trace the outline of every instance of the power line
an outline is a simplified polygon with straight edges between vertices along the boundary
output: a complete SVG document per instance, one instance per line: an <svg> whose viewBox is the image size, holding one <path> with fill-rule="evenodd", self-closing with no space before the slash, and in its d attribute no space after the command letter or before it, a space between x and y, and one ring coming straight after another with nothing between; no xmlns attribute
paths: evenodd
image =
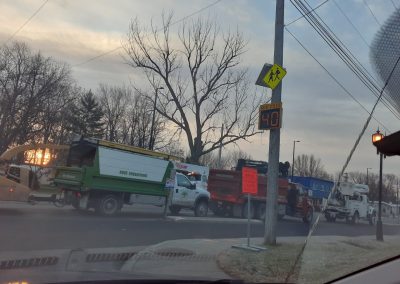
<svg viewBox="0 0 400 284"><path fill-rule="evenodd" d="M309 15L307 19L311 25L317 32L336 53L349 68L363 83L377 98L380 88L371 80L377 81L373 77L357 59L344 44L318 15L319 14L315 13L316 17L313 15ZM387 101L383 100L383 103L399 120L400 118L391 108ZM308 11L308 8L298 0L300 7L304 13ZM309 5L309 4L305 1Z"/></svg>
<svg viewBox="0 0 400 284"><path fill-rule="evenodd" d="M343 84L339 82L337 78L316 58L305 46L287 27L285 27L286 31L290 34L303 49L309 54L330 77L334 80L336 84L340 86L345 93L349 96L364 110L370 115L370 111L356 98L355 98L347 88L345 88ZM373 119L385 129L390 133L391 131L381 122L373 116Z"/></svg>
<svg viewBox="0 0 400 284"><path fill-rule="evenodd" d="M338 37L321 18L315 11L315 13L317 18L317 22L324 30L325 28L329 31L326 35L333 40L334 45L340 49L341 49L340 44L346 50L348 54L344 53L345 59L350 61L354 66L350 69L354 72L356 71L361 73L356 74L358 77L377 98L381 88L378 85L378 81L369 72L359 61L346 46ZM388 100L385 96L383 101L382 99L382 103L391 111L394 116L400 120L400 116L391 109L392 108L391 104L387 102ZM394 107L399 114L400 110L398 107ZM311 7L306 0L304 0L310 8ZM339 42L335 42L336 39ZM343 57L340 58L343 60ZM358 76L362 75L363 77Z"/></svg>
<svg viewBox="0 0 400 284"><path fill-rule="evenodd" d="M391 0L391 2L395 9L397 9L397 6L395 4L393 0Z"/></svg>
<svg viewBox="0 0 400 284"><path fill-rule="evenodd" d="M364 5L368 8L371 14L375 20L376 22L379 26L381 25L379 21L368 4L366 0L363 0Z"/></svg>
<svg viewBox="0 0 400 284"><path fill-rule="evenodd" d="M222 1L223 0L218 0L214 2L190 14L176 21L171 23L169 26L172 26L179 23L184 21L187 19L208 9ZM121 44L120 46L117 47L113 49L90 58L86 60L76 64L70 66L75 67L81 66L83 65L93 61L112 53L122 48ZM155 31L158 32L163 30L161 29L159 29Z"/></svg>
<svg viewBox="0 0 400 284"><path fill-rule="evenodd" d="M27 25L40 11L47 3L50 0L45 0L39 8L23 23L9 38L5 41L3 45L8 43L11 40Z"/></svg>
<svg viewBox="0 0 400 284"><path fill-rule="evenodd" d="M315 7L311 10L310 10L308 14L311 13L319 8L329 1L330 0L325 0L325 1L321 3ZM292 24L305 17L306 15L303 15L293 20L287 24L284 25L287 26L288 26Z"/></svg>
<svg viewBox="0 0 400 284"><path fill-rule="evenodd" d="M295 7L305 18L316 32L339 57L347 66L374 95L378 97L381 88L374 81L376 80L351 52L346 46L320 17L318 15L315 11L307 14L309 10L301 0L290 0ZM382 102L395 117L400 120L399 111L398 107L394 107L398 112L394 111L392 106L388 103L386 98L384 96ZM311 6L306 2L308 6Z"/></svg>
<svg viewBox="0 0 400 284"><path fill-rule="evenodd" d="M333 1L335 5L347 20L358 34L363 41L369 49L370 46L364 37L358 29L353 23L351 20L345 13L335 0L333 0Z"/></svg>

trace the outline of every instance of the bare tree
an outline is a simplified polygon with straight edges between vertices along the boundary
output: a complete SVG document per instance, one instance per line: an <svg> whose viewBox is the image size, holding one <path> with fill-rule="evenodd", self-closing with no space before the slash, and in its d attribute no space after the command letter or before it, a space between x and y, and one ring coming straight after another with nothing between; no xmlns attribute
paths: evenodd
<svg viewBox="0 0 400 284"><path fill-rule="evenodd" d="M294 162L294 174L299 176L303 176L321 178L330 178L329 174L325 171L324 167L322 164L321 159L317 158L313 155L309 155L303 154L298 156L297 156Z"/></svg>
<svg viewBox="0 0 400 284"><path fill-rule="evenodd" d="M124 47L126 54L126 62L132 67L143 71L152 89L163 86L165 91L159 93L156 108L157 112L169 121L170 125L184 134L189 150L189 160L197 164L202 156L215 150L222 144L224 146L251 137L257 133L255 126L259 102L255 102L255 97L250 95L250 87L246 78L247 72L239 68L240 59L246 45L242 35L238 31L221 33L214 23L208 20L198 19L190 24L186 23L181 26L177 44L173 44L170 29L172 16L162 16L163 22L162 29L157 29L152 23L149 35L140 25L137 19L131 22ZM214 130L224 123L225 131L222 136L216 135ZM154 96L147 97L154 102Z"/></svg>
<svg viewBox="0 0 400 284"><path fill-rule="evenodd" d="M202 156L200 160L200 163L207 166L211 168L220 168L230 170L236 166L239 159L246 159L251 160L252 158L251 156L240 149L233 149L235 150L225 151L221 157L221 163L219 163L219 158L216 152L210 152Z"/></svg>
<svg viewBox="0 0 400 284"><path fill-rule="evenodd" d="M52 115L60 110L67 99L72 82L69 69L65 64L59 63L50 58L43 57L40 53L33 54L26 44L17 42L10 45L3 46L0 50L0 150L1 153L13 144L23 144L31 141L35 142L40 141L48 141L56 136L54 129L55 124Z"/></svg>
<svg viewBox="0 0 400 284"><path fill-rule="evenodd" d="M101 106L102 106L104 114L105 126L105 139L112 141L119 141L119 133L121 124L127 111L129 99L132 95L132 91L130 88L123 86L109 86L104 84L100 84L97 94L100 99Z"/></svg>
<svg viewBox="0 0 400 284"><path fill-rule="evenodd" d="M366 173L360 172L349 172L348 175L350 181L361 184L367 184L369 187L369 193L368 195L370 200L378 200L379 192L379 175L374 173L369 173L368 178L368 183L367 181L367 177ZM383 201L390 202L396 202L396 195L397 193L395 189L397 186L397 177L392 174L384 174L382 182L382 193Z"/></svg>

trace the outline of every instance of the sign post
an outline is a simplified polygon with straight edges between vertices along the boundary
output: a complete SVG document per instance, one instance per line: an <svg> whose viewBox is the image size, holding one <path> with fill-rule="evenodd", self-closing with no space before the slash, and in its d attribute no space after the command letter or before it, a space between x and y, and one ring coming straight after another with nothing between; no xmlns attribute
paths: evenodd
<svg viewBox="0 0 400 284"><path fill-rule="evenodd" d="M258 177L257 170L253 168L243 167L242 170L242 193L247 194L247 244L235 245L231 246L234 248L247 249L245 250L258 251L265 250L265 248L256 246L250 244L251 220L251 194L257 195L258 189Z"/></svg>

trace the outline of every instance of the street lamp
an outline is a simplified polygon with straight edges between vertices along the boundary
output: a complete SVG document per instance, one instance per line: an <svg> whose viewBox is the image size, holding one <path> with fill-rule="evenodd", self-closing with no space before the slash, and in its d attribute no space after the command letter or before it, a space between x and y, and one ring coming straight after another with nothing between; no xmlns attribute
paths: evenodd
<svg viewBox="0 0 400 284"><path fill-rule="evenodd" d="M295 151L295 144L301 141L297 140L294 140L293 143L293 154L292 165L291 178L291 182L293 182L294 171L294 167Z"/></svg>
<svg viewBox="0 0 400 284"><path fill-rule="evenodd" d="M160 87L156 88L154 103L153 108L152 120L150 136L149 147L150 150L153 150L154 148L154 131L155 117L156 107L158 95L158 90L162 90L165 88L161 87Z"/></svg>
<svg viewBox="0 0 400 284"><path fill-rule="evenodd" d="M367 180L366 184L367 183L368 186L369 184L369 171L368 170L373 169L371 168L367 168Z"/></svg>
<svg viewBox="0 0 400 284"><path fill-rule="evenodd" d="M378 218L376 232L376 239L379 241L383 241L383 229L381 215L382 195L382 172L383 158L383 154L378 152L378 153L380 157L379 178L379 193ZM378 129L377 132L372 135L372 143L374 144L382 140L384 136Z"/></svg>

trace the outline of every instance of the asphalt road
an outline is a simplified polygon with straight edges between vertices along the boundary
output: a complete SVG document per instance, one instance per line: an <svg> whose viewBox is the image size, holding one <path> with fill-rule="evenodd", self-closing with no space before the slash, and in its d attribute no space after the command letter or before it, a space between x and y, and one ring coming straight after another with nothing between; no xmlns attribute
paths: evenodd
<svg viewBox="0 0 400 284"><path fill-rule="evenodd" d="M190 211L184 212L178 217L163 218L162 213L163 209L150 206L139 206L126 209L119 216L106 218L97 216L92 212L81 213L69 207L59 208L46 204L31 205L0 202L0 251L87 248L91 248L152 245L166 240L200 238L236 238L245 237L246 231L246 220L225 218L225 219L211 217L196 219ZM353 226L343 223L328 223L323 220L317 227L315 235L339 235L350 236L375 235L375 228L366 224L360 224ZM307 236L309 228L299 219L288 219L278 222L277 236ZM259 221L252 221L252 237L262 237L264 232L264 225ZM384 225L384 233L389 235L400 234L400 226L393 225L389 226Z"/></svg>

